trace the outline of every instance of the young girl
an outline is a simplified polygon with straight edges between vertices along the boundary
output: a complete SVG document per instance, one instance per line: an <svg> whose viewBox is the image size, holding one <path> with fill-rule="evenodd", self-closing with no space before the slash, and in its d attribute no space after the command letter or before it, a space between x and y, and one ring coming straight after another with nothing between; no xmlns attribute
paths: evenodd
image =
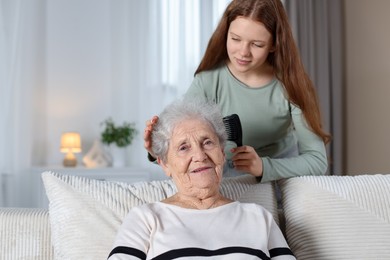
<svg viewBox="0 0 390 260"><path fill-rule="evenodd" d="M286 12L280 0L233 0L227 7L217 27L210 40L204 56L195 73L195 77L186 95L211 100L218 104L224 116L235 113L239 115L241 121L243 134L243 146L230 149L226 152L233 168L225 167L224 177L247 173L254 175L263 182L303 175L320 175L325 173L328 166L325 145L331 137L322 128L318 101L313 84L305 71L292 35ZM145 147L149 152L149 157L153 156L150 147L150 133L158 119L154 117L146 125L144 136Z"/></svg>

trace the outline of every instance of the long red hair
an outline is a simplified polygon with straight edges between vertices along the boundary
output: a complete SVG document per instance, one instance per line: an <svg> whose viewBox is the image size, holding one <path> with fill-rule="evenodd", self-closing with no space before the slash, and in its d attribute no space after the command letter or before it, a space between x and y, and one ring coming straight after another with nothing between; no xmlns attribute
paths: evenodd
<svg viewBox="0 0 390 260"><path fill-rule="evenodd" d="M210 39L204 56L195 73L196 74L206 70L212 70L224 63L228 58L226 43L230 24L238 17L247 17L264 25L273 37L273 42L275 51L270 53L267 59L268 63L273 66L276 76L283 84L285 88L290 102L294 104L300 108L310 128L326 143L330 141L330 135L323 130L322 125L318 99L314 86L304 67L297 47L294 40L286 12L280 0L233 0L227 7L216 29Z"/></svg>

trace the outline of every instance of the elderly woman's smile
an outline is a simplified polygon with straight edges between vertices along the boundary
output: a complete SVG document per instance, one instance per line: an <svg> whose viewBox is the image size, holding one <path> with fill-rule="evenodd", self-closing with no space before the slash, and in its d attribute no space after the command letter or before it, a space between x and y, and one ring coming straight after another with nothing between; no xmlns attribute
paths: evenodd
<svg viewBox="0 0 390 260"><path fill-rule="evenodd" d="M225 157L217 135L210 125L206 121L195 118L180 121L174 128L169 143L169 147L167 155L167 159L164 165L171 176L179 182L178 186L196 182L198 183L218 185L222 176L222 171Z"/></svg>
<svg viewBox="0 0 390 260"><path fill-rule="evenodd" d="M210 169L214 169L212 167L204 166L206 167L201 167L191 171L190 173L200 173L206 171Z"/></svg>

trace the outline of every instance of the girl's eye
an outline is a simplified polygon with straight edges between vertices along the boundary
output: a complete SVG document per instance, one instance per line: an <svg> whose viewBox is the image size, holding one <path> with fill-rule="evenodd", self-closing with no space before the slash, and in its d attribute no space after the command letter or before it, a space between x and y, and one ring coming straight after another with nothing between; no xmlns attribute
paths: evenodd
<svg viewBox="0 0 390 260"><path fill-rule="evenodd" d="M261 48L263 47L263 45L255 43L252 44L256 47Z"/></svg>
<svg viewBox="0 0 390 260"><path fill-rule="evenodd" d="M230 38L234 41L239 41L239 39L234 37Z"/></svg>

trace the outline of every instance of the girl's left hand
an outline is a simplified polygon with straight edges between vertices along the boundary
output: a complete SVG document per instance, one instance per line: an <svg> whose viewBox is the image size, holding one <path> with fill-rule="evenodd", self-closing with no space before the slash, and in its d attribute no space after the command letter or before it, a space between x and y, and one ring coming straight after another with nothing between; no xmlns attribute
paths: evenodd
<svg viewBox="0 0 390 260"><path fill-rule="evenodd" d="M254 176L259 177L263 175L263 166L261 158L260 158L252 146L242 146L241 147L237 147L230 150L234 154L232 158L233 164L236 170L249 173Z"/></svg>

